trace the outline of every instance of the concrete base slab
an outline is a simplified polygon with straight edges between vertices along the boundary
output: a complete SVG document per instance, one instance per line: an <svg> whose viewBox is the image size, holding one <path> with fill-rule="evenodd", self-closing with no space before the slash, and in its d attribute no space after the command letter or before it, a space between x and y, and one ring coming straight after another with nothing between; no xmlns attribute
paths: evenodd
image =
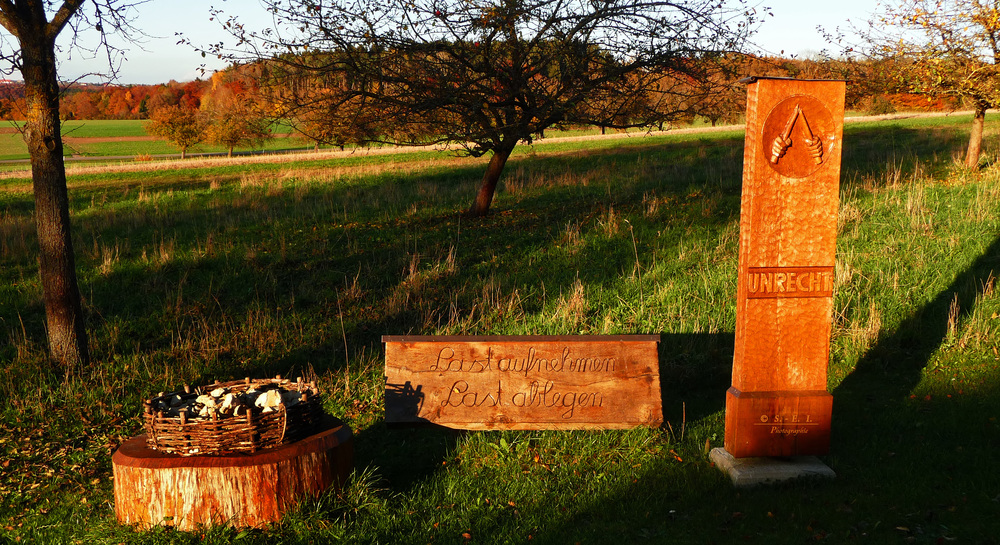
<svg viewBox="0 0 1000 545"><path fill-rule="evenodd" d="M710 453L710 458L720 470L728 474L736 487L754 486L764 484L772 484L805 477L820 478L835 478L836 474L833 470L814 456L800 456L785 458L764 458L758 457L736 458L723 448L714 448Z"/></svg>

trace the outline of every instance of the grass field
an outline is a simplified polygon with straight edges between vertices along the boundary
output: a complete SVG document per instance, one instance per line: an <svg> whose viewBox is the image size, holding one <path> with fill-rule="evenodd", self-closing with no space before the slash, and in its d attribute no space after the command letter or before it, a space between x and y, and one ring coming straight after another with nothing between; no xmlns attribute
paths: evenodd
<svg viewBox="0 0 1000 545"><path fill-rule="evenodd" d="M56 370L46 364L30 190L26 179L0 180L0 372L0 542L77 543L632 543L828 542L927 543L996 543L1000 508L1000 475L991 468L1000 444L1000 312L1000 171L996 170L1000 126L989 121L984 168L972 173L957 167L970 120L969 116L850 124L846 130L829 387L835 398L832 451L824 459L838 474L838 479L735 491L705 455L722 442L724 401L732 360L742 147L742 135L735 131L544 144L521 148L509 164L490 218L463 218L486 163L436 152L340 157L280 164L216 164L195 169L71 175L70 190L77 260L95 363L88 369ZM117 525L113 517L110 454L123 440L140 432L140 400L184 384L279 374L316 373L326 394L326 410L347 420L356 433L356 472L346 489L306 503L270 530L137 531ZM467 433L387 427L383 421L382 334L578 334L660 334L665 427L624 431Z"/></svg>
<svg viewBox="0 0 1000 545"><path fill-rule="evenodd" d="M62 123L63 142L66 156L75 159L109 157L124 157L142 160L163 155L178 155L179 150L166 141L150 137L145 130L146 120L69 120ZM274 138L255 148L238 148L233 151L240 153L313 149L313 144L300 136L295 135L292 127L285 123L277 122L272 128ZM23 161L28 158L27 149L21 136L17 131L15 122L0 123L0 161ZM595 136L601 134L598 128L576 128L550 131L546 135L560 137ZM216 154L229 152L227 148L203 143L188 149L189 154L211 153ZM637 129L628 132L638 137L647 131ZM698 122L690 126L696 128L707 127L706 123ZM608 134L619 134L619 131L608 130Z"/></svg>
<svg viewBox="0 0 1000 545"><path fill-rule="evenodd" d="M146 120L72 120L61 123L66 157L136 157L179 154L179 150L166 141L150 138L145 129ZM27 149L13 122L0 123L0 160L23 160L28 158ZM286 150L312 148L310 144L299 138L288 136L288 126L275 125L277 137L256 148L237 148L237 152ZM229 151L224 147L206 144L200 144L188 150L188 154L207 153L224 153Z"/></svg>

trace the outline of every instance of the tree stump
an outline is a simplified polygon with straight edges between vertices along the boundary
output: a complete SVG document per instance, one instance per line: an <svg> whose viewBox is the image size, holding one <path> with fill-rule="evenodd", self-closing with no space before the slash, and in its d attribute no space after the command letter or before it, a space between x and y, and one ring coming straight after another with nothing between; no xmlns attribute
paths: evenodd
<svg viewBox="0 0 1000 545"><path fill-rule="evenodd" d="M344 484L353 466L353 435L351 429L339 420L331 419L322 431L296 442L254 453L217 456L182 456L158 452L147 447L145 434L125 442L113 455L115 510L119 522L146 528L162 524L190 532L200 525L228 524L237 527L263 527L275 522L302 497L315 497L332 485L338 487Z"/></svg>

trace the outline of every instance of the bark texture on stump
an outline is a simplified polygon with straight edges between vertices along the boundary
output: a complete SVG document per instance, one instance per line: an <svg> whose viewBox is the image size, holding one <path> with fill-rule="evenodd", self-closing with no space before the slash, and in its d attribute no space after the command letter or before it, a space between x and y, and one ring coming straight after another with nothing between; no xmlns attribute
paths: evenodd
<svg viewBox="0 0 1000 545"><path fill-rule="evenodd" d="M167 454L148 449L144 434L132 439L122 445L112 458L114 477L115 509L118 520L124 524L134 524L143 528L164 524L187 532L201 526L226 524L238 527L263 527L276 522L302 497L315 497L331 486L343 486L353 467L353 441L351 429L340 421L332 421L327 429L297 442L249 455L207 456L182 456Z"/></svg>

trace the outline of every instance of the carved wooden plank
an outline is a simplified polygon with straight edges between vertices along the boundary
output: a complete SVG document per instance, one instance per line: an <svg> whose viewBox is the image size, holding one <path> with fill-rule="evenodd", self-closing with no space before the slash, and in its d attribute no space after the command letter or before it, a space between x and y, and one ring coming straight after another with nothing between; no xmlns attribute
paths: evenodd
<svg viewBox="0 0 1000 545"><path fill-rule="evenodd" d="M467 337L443 336L384 336L386 355L386 421L392 423L429 423L460 429L619 429L640 426L658 426L662 421L657 348L659 336L489 336Z"/></svg>
<svg viewBox="0 0 1000 545"><path fill-rule="evenodd" d="M163 524L187 531L195 530L200 525L227 524L238 527L263 527L275 522L303 496L315 496L332 485L339 486L345 482L353 466L353 442L351 428L338 421L331 421L326 429L302 440L252 454L238 454L218 456L181 456L159 452L148 448L144 434L126 441L112 456L114 480L115 510L119 522L146 528Z"/></svg>
<svg viewBox="0 0 1000 545"><path fill-rule="evenodd" d="M732 386L727 393L725 449L735 457L785 456L825 454L829 448L832 396L826 391L835 273L835 257L845 83L841 81L811 81L759 78L749 84L740 231L735 344Z"/></svg>

